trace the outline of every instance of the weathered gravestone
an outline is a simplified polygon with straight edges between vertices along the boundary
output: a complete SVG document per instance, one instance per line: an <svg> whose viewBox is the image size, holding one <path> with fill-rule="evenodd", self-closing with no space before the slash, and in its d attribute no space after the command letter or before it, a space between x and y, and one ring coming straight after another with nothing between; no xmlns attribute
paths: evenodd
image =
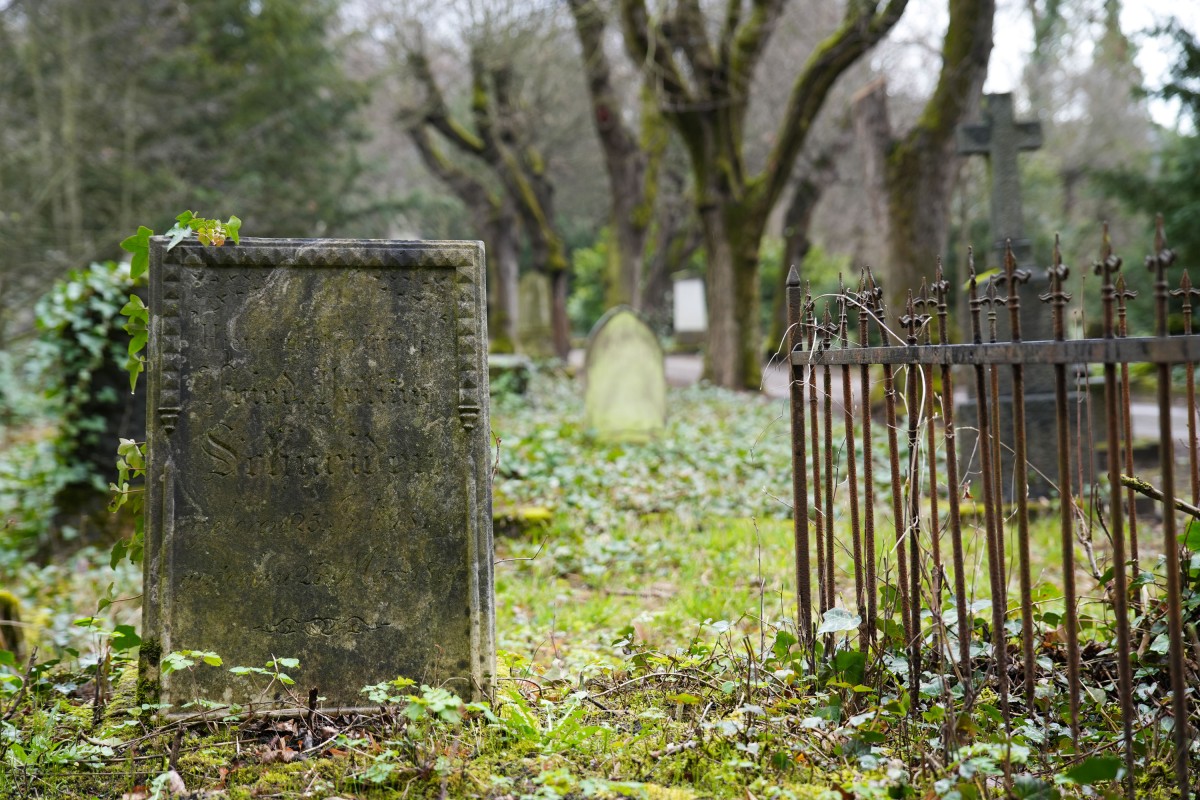
<svg viewBox="0 0 1200 800"><path fill-rule="evenodd" d="M621 441L647 440L664 427L666 415L666 383L663 351L654 333L630 307L620 306L609 311L597 323L590 335L585 360L585 405L587 425L602 439Z"/></svg>
<svg viewBox="0 0 1200 800"><path fill-rule="evenodd" d="M274 656L299 658L296 693L304 701L315 686L328 708L368 706L359 689L401 675L430 685L444 684L466 696L487 692L495 668L483 249L478 243L243 239L240 246L181 245L169 251L159 236L151 249L148 454L143 670L153 670L160 655L181 649L214 651L229 665L261 667ZM200 666L161 678L162 701L175 706L198 697L244 703L255 698L251 683L222 669Z"/></svg>
<svg viewBox="0 0 1200 800"><path fill-rule="evenodd" d="M1015 121L1011 94L989 94L984 96L984 123L959 126L958 133L958 153L986 155L989 160L991 175L991 229L995 241L994 262L1003 267L1006 247L1010 241L1018 269L1029 276L1027 282L1017 284L1021 312L1021 339L1029 341L1052 339L1051 316L1038 296L1049 289L1045 267L1034 265L1029 239L1025 238L1020 193L1018 152L1037 150L1042 143L1041 123ZM1045 476L1057 476L1057 456L1053 449L1038 444L1055 441L1056 422L1053 369L1045 365L1025 365L1024 374L1025 422L1030 493L1044 496L1050 489ZM1006 368L1000 371L1001 389L999 408L1000 436L1005 445L1001 454L1005 498L1012 501L1013 411L1011 371ZM974 400L964 403L959 413L960 444L963 455L977 453L975 428L977 416ZM983 341L990 341L989 312L995 312L997 342L1011 341L1010 312L1005 306L984 307L981 312ZM1008 298L1009 286L1001 284L997 287L1000 299ZM984 285L979 287L980 297L986 295ZM977 458L970 469L979 469Z"/></svg>
<svg viewBox="0 0 1200 800"><path fill-rule="evenodd" d="M549 279L543 273L530 271L521 277L518 286L518 303L519 313L517 325L518 350L536 359L547 359L555 356L551 318L551 288Z"/></svg>

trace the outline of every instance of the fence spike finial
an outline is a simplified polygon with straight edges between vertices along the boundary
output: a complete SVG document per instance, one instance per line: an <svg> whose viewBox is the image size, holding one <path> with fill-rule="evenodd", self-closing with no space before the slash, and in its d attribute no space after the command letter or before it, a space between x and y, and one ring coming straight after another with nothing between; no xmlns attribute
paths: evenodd
<svg viewBox="0 0 1200 800"><path fill-rule="evenodd" d="M791 287L799 287L801 283L799 272L795 264L792 264L789 269L786 281L786 286Z"/></svg>
<svg viewBox="0 0 1200 800"><path fill-rule="evenodd" d="M930 296L928 283L923 276L915 303L923 312L922 324L924 328L924 345L932 344L932 326L927 324L932 319L932 315L924 312L936 307L938 301Z"/></svg>
<svg viewBox="0 0 1200 800"><path fill-rule="evenodd" d="M838 307L839 311L838 330L838 336L841 341L841 346L845 347L848 339L848 313L850 297L846 289L843 275L839 270L838 277Z"/></svg>
<svg viewBox="0 0 1200 800"><path fill-rule="evenodd" d="M1103 307L1103 328L1105 338L1111 338L1115 333L1115 325L1113 315L1113 310L1116 294L1116 290L1113 280L1113 275L1119 271L1122 265L1122 259L1113 252L1108 224L1106 220L1102 225L1102 244L1099 259L1093 263L1093 272L1102 278L1101 295Z"/></svg>
<svg viewBox="0 0 1200 800"><path fill-rule="evenodd" d="M982 307L982 302L978 295L978 284L973 255L973 247L968 246L968 265L969 273L968 290L969 300L968 304L971 316L972 339L975 344L982 343L982 339L980 315Z"/></svg>
<svg viewBox="0 0 1200 800"><path fill-rule="evenodd" d="M990 342L995 343L997 340L997 319L998 317L997 306L1003 305L1007 305L1007 299L999 296L997 288L997 282L994 275L988 282L985 296L980 302L988 305L988 310L987 314L988 318Z"/></svg>
<svg viewBox="0 0 1200 800"><path fill-rule="evenodd" d="M1004 282L1008 288L1007 299L1001 303L1009 308L1010 313L1011 335L1012 342L1021 342L1020 305L1018 285L1029 281L1031 277L1029 270L1018 268L1015 254L1012 248L1011 239L1006 239L1004 265L1004 273L996 278L996 282Z"/></svg>
<svg viewBox="0 0 1200 800"><path fill-rule="evenodd" d="M947 297L950 287L945 278L942 260L940 255L937 260L937 267L935 275L935 281L931 287L937 298L937 309L939 336L939 343L948 345L948 312Z"/></svg>
<svg viewBox="0 0 1200 800"><path fill-rule="evenodd" d="M1185 334L1192 335L1192 315L1193 309L1192 296L1200 296L1200 289L1193 288L1188 271L1185 269L1182 274L1180 282L1180 287L1170 292L1171 296L1179 297L1183 298L1182 306Z"/></svg>

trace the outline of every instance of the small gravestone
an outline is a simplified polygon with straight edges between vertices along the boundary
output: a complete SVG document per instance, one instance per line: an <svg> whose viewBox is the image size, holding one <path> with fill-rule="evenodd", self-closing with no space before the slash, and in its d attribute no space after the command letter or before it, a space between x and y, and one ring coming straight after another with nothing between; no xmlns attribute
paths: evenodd
<svg viewBox="0 0 1200 800"><path fill-rule="evenodd" d="M549 359L555 356L551 318L551 288L549 279L543 273L530 271L521 277L518 286L518 304L519 314L517 324L518 345L521 352L535 359Z"/></svg>
<svg viewBox="0 0 1200 800"><path fill-rule="evenodd" d="M610 310L597 323L589 337L585 363L586 384L585 403L587 425L596 431L598 437L607 440L630 441L648 440L664 427L666 415L666 383L663 351L654 333L631 308L622 306Z"/></svg>
<svg viewBox="0 0 1200 800"><path fill-rule="evenodd" d="M361 687L403 676L471 696L488 692L495 669L488 400L482 246L477 243L243 239L240 246L180 245L169 251L159 236L151 249L147 507L143 668L153 680L160 655L179 650L213 651L224 659L224 668L200 666L161 677L161 700L173 707L197 698L243 703L257 699L252 681L229 674L228 666L261 667L275 657L297 658L295 696L305 703L315 687L325 708L366 707Z"/></svg>

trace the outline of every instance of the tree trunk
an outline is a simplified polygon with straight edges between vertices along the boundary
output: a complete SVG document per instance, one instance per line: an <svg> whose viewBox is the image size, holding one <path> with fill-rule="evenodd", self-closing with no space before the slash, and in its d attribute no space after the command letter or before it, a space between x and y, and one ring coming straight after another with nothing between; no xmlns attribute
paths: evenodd
<svg viewBox="0 0 1200 800"><path fill-rule="evenodd" d="M551 322L554 348L556 356L564 361L568 359L570 348L570 323L567 314L567 304L569 277L567 270L558 270L550 273L551 291Z"/></svg>
<svg viewBox="0 0 1200 800"><path fill-rule="evenodd" d="M591 103L593 122L602 148L610 189L610 221L613 237L606 266L605 303L610 307L626 303L641 311L645 248L652 209L645 207L653 203L653 188L646 185L648 161L655 157L653 139L649 151L621 118L621 101L612 84L611 69L603 44L607 21L604 13L595 0L568 0L580 45ZM658 124L658 119L646 121L655 111L647 105L643 110L643 126Z"/></svg>
<svg viewBox="0 0 1200 800"><path fill-rule="evenodd" d="M932 276L939 256L945 247L949 224L950 201L956 170L955 129L977 104L992 46L995 0L950 0L950 18L943 46L943 64L936 87L916 124L900 141L893 140L888 130L883 86L861 96L856 112L863 122L861 129L868 131L864 163L868 170L883 163L887 213L888 245L887 281L882 285L889 303L888 314L893 319L903 312L900 304L909 289L917 290L922 277Z"/></svg>
<svg viewBox="0 0 1200 800"><path fill-rule="evenodd" d="M610 308L624 303L640 311L643 307L644 237L634 236L630 230L630 226L624 218L615 215L610 219L614 232L607 255L605 297L605 305Z"/></svg>
<svg viewBox="0 0 1200 800"><path fill-rule="evenodd" d="M488 220L484 233L490 281L491 308L489 312L488 325L492 352L511 353L516 349L516 326L518 318L517 291L519 260L519 232L515 214L505 201L501 209L495 209Z"/></svg>
<svg viewBox="0 0 1200 800"><path fill-rule="evenodd" d="M710 205L700 210L707 256L706 290L709 320L706 373L715 384L726 387L757 388L761 385L761 373L758 282L759 270L758 256L763 230L757 223L765 221L765 216L746 214L740 204L728 202L720 206Z"/></svg>
<svg viewBox="0 0 1200 800"><path fill-rule="evenodd" d="M784 227L784 246L782 266L773 313L773 322L770 343L777 350L783 347L788 325L786 299L786 284L789 268L794 264L804 278L802 268L812 243L809 234L812 218L822 192L822 184L806 176L798 182L785 214Z"/></svg>

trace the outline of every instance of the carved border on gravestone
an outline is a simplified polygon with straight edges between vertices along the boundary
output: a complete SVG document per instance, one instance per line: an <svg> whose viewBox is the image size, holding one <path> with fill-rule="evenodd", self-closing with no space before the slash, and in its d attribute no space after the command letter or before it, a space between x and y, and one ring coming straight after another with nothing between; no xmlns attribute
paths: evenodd
<svg viewBox="0 0 1200 800"><path fill-rule="evenodd" d="M164 430L169 434L174 431L177 419L181 411L181 376L182 356L180 334L180 297L179 292L180 270L177 263L164 262L161 325L162 344L161 349L163 366L159 385L158 412L160 422Z"/></svg>
<svg viewBox="0 0 1200 800"><path fill-rule="evenodd" d="M402 243L379 240L326 240L280 239L271 244L261 244L247 238L243 244L218 247L206 247L197 243L181 244L164 255L163 263L206 265L211 267L238 266L324 267L331 266L360 267L433 268L457 269L474 262L476 250L472 246L444 247L435 251L416 249L423 242L412 242L413 249L404 248Z"/></svg>
<svg viewBox="0 0 1200 800"><path fill-rule="evenodd" d="M478 392L479 377L478 372L478 343L476 334L474 270L469 266L460 266L457 271L458 309L459 401L458 410L461 423L468 430L473 429L478 419L480 411Z"/></svg>

